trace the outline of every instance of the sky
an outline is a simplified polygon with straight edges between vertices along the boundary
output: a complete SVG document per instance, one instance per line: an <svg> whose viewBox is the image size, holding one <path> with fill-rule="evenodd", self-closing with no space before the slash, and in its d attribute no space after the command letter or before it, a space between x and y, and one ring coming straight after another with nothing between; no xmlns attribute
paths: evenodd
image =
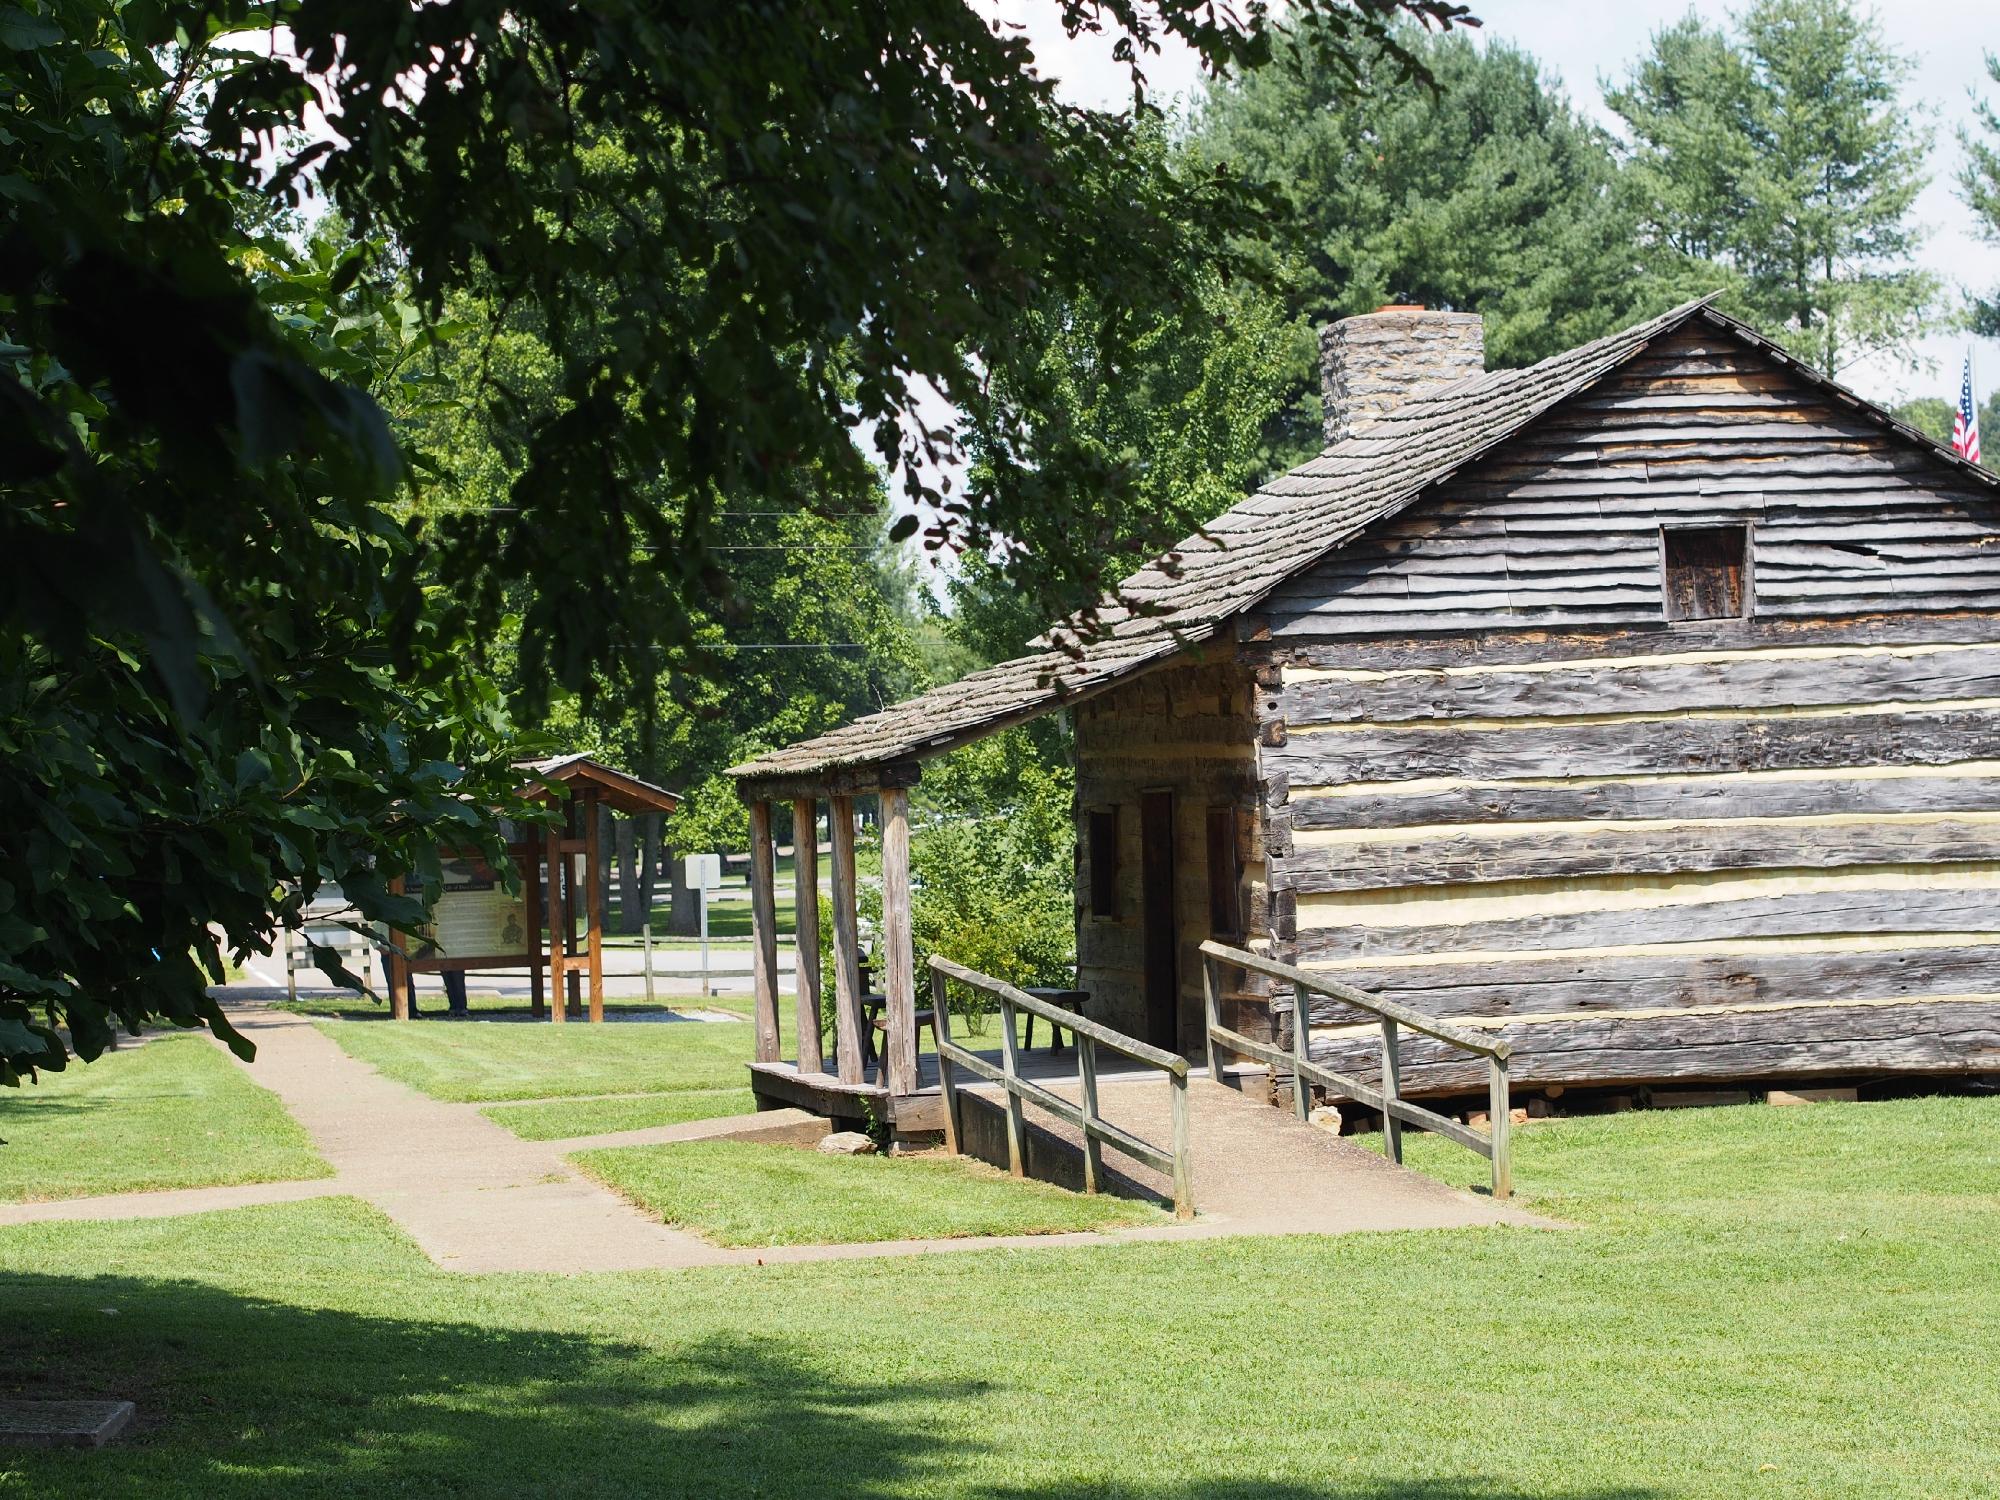
<svg viewBox="0 0 2000 1500"><path fill-rule="evenodd" d="M2000 5L1990 0L1896 0L1874 10L1889 43L1916 63L1904 95L1936 127L1931 183L1919 200L1915 217L1931 232L1919 260L1942 277L1959 305L1962 290L2000 288L2000 246L1979 239L1973 215L1954 195L1951 180L1964 160L1954 127L1971 120L1970 92L1983 86L1986 95L2000 103L2000 89L1986 77L1981 54L2000 51ZM1726 26L1736 5L1690 0L1465 0L1482 21L1474 40L1504 39L1536 57L1577 106L1610 128L1618 123L1602 103L1600 80L1622 81L1656 32L1692 10L1711 24ZM1067 39L1060 30L1056 0L986 0L1002 19L1025 27L1043 71L1056 77L1073 103L1113 108L1130 95L1126 74L1100 39ZM1917 351L1933 368L1915 371L1882 357L1843 371L1842 380L1870 399L1889 402L1924 393L1956 398L1961 361L1972 345L1982 399L2000 378L2000 340L1971 340L1962 332L1929 337ZM1191 52L1178 48L1147 63L1149 85L1160 97L1192 92L1200 87L1200 68Z"/></svg>

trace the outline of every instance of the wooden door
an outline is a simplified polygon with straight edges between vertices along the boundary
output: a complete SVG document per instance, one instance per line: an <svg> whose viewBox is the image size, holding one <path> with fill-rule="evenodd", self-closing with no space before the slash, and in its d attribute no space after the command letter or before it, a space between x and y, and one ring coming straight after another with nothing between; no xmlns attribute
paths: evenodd
<svg viewBox="0 0 2000 1500"><path fill-rule="evenodd" d="M1177 969L1177 928L1175 910L1174 808L1172 792L1158 791L1141 793L1141 906L1146 1017L1145 1039L1162 1048L1178 1050L1179 983Z"/></svg>

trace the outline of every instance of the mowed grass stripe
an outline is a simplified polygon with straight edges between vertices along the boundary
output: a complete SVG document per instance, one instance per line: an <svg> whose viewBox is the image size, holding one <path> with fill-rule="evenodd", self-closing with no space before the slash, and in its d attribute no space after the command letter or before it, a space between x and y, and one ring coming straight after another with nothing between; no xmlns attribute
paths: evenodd
<svg viewBox="0 0 2000 1500"><path fill-rule="evenodd" d="M668 1145L603 1148L576 1153L570 1158L591 1175L667 1222L724 1245L751 1247L1075 1232L1155 1221L1162 1217L1151 1205L1106 1195L1083 1195L1033 1180L1016 1180L985 1164L965 1158L830 1155L798 1147L711 1140Z"/></svg>
<svg viewBox="0 0 2000 1500"><path fill-rule="evenodd" d="M280 1101L204 1036L168 1036L109 1052L90 1064L75 1059L61 1072L41 1072L38 1081L0 1094L0 1200L20 1202L120 1193L325 1178L333 1172Z"/></svg>
<svg viewBox="0 0 2000 1500"><path fill-rule="evenodd" d="M477 1103L612 1094L655 1093L742 1087L755 1043L748 1022L553 1024L326 1021L314 1023L351 1055L428 1096L444 1101Z"/></svg>
<svg viewBox="0 0 2000 1500"><path fill-rule="evenodd" d="M488 1105L481 1112L523 1140L560 1140L747 1114L756 1110L755 1098L748 1087L708 1089L688 1089L654 1094L585 1099L562 1099Z"/></svg>

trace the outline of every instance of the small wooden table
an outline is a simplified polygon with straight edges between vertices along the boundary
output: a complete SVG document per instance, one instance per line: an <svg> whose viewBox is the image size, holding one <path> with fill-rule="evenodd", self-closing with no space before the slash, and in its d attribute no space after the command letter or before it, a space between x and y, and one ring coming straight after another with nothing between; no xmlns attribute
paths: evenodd
<svg viewBox="0 0 2000 1500"><path fill-rule="evenodd" d="M1048 987L1030 987L1025 993L1081 1015L1087 1006L1090 994L1083 990ZM1035 1024L1038 1018L1030 1012L1026 1017L1025 1035L1022 1044L1024 1050L1032 1048ZM1054 1053L1062 1049L1061 1029L1053 1020L1048 1022L1051 1035L1049 1050Z"/></svg>

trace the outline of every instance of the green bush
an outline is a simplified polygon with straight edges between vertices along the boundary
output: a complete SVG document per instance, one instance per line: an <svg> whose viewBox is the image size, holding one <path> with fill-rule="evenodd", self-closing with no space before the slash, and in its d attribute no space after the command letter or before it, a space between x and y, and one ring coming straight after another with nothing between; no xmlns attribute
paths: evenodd
<svg viewBox="0 0 2000 1500"><path fill-rule="evenodd" d="M933 762L912 797L912 923L920 1006L928 996L928 958L935 953L1014 985L1072 985L1075 973L1073 770L1041 761L1027 735L1010 729ZM879 831L861 839L859 909L863 942L872 953L880 949ZM977 1034L991 1006L960 985L951 989L951 1012ZM832 945L830 912L822 907L823 1030L832 1035Z"/></svg>

